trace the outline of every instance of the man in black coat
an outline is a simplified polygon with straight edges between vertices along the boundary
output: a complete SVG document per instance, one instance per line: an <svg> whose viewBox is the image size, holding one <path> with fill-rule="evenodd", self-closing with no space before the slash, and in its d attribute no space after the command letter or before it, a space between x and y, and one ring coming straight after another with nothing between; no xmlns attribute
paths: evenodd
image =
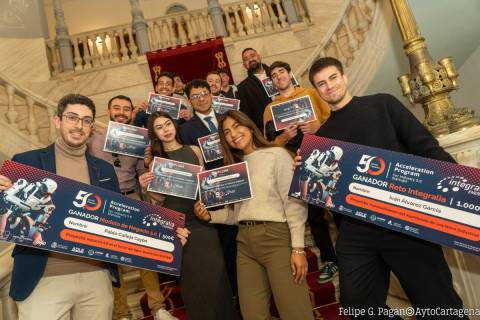
<svg viewBox="0 0 480 320"><path fill-rule="evenodd" d="M241 100L240 106L240 110L249 116L254 122L259 129L263 132L263 115L265 107L273 100L268 95L261 81L269 79L268 75L269 67L262 63L260 54L254 48L247 48L242 51L242 57L243 65L248 72L248 76L238 85L238 94L237 98Z"/></svg>

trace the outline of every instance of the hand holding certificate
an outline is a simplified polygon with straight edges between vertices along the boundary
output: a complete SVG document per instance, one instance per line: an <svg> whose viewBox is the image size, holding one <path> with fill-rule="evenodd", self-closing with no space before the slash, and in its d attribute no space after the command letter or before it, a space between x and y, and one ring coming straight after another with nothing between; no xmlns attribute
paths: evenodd
<svg viewBox="0 0 480 320"><path fill-rule="evenodd" d="M265 91L270 98L275 96L276 95L280 94L279 93L278 89L275 87L271 79L271 78L268 77L261 80L262 85ZM295 86L299 86L299 84L292 72L291 77L292 85Z"/></svg>
<svg viewBox="0 0 480 320"><path fill-rule="evenodd" d="M222 114L230 110L239 110L240 104L240 100L236 99L218 96L212 96L212 107L217 114Z"/></svg>
<svg viewBox="0 0 480 320"><path fill-rule="evenodd" d="M147 190L150 191L168 195L176 196L191 199L196 199L196 195L198 186L198 179L197 175L203 167L186 163L163 158L155 157L153 162L152 171L155 178L149 185Z"/></svg>
<svg viewBox="0 0 480 320"><path fill-rule="evenodd" d="M104 151L119 154L135 157L142 158L144 157L144 152L146 147L149 143L148 131L147 129L112 121L110 121L108 127L104 147Z"/></svg>
<svg viewBox="0 0 480 320"><path fill-rule="evenodd" d="M226 166L211 170L200 172L198 176L200 187L199 186L200 201L207 208L218 206L250 199L252 196L247 162L242 162L232 165Z"/></svg>
<svg viewBox="0 0 480 320"><path fill-rule="evenodd" d="M41 170L7 160L3 164L0 173L11 180L12 186L0 193L0 240L6 241L45 250L74 255L81 257L137 267L175 275L180 275L182 251L181 239L177 238L176 229L184 226L185 218L184 214L144 202L131 199L99 187L78 182ZM189 235L184 232L183 236Z"/></svg>
<svg viewBox="0 0 480 320"><path fill-rule="evenodd" d="M208 135L197 139L203 156L206 163L207 162L211 162L223 158L223 155L221 147L220 140L218 133L213 133L215 134Z"/></svg>
<svg viewBox="0 0 480 320"><path fill-rule="evenodd" d="M301 148L302 164L296 168L290 190L290 196L302 199L312 204L328 208L345 215L429 241L474 254L480 255L480 170L451 163L329 139L309 135L305 135Z"/></svg>
<svg viewBox="0 0 480 320"><path fill-rule="evenodd" d="M162 111L170 115L174 119L178 120L180 111L181 103L181 99L176 97L160 95L161 94L150 93L148 100L148 107L145 113L151 114L157 111Z"/></svg>
<svg viewBox="0 0 480 320"><path fill-rule="evenodd" d="M316 115L314 111L310 97L308 95L302 97L277 104L271 106L272 117L275 128L276 131L283 130L291 124L311 122L316 120Z"/></svg>

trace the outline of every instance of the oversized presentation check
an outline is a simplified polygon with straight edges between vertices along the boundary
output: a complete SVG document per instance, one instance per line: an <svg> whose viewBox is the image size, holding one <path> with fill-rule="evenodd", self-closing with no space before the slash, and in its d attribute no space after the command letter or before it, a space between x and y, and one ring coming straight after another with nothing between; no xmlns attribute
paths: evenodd
<svg viewBox="0 0 480 320"><path fill-rule="evenodd" d="M306 135L301 146L302 165L295 170L290 190L290 195L316 205L326 207L336 212L399 232L477 255L480 253L480 170L471 167L370 147L314 136Z"/></svg>
<svg viewBox="0 0 480 320"><path fill-rule="evenodd" d="M0 240L51 251L157 271L178 276L181 268L182 246L176 234L176 228L184 226L185 218L184 214L144 202L131 199L102 188L78 182L38 169L11 161L7 159L0 170L0 174L6 176L13 182L13 186L0 194Z"/></svg>

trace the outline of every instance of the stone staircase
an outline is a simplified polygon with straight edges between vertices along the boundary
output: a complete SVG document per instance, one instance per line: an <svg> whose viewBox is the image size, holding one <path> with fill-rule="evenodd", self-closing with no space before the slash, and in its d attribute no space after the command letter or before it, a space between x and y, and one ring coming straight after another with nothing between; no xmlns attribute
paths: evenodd
<svg viewBox="0 0 480 320"><path fill-rule="evenodd" d="M290 25L272 24L274 28L259 27L260 19L251 26L246 25L245 30L253 29L247 34L243 35L238 32L238 27L229 26L229 36L223 39L235 82L239 82L247 76L242 64L241 51L246 47L254 47L262 54L264 62L268 64L276 60L284 60L290 63L295 74L304 86L309 86L306 76L310 63L319 56L326 54L335 56L346 63L347 67L353 65L354 57L368 39L371 27L375 22L375 18L381 14L379 8L381 1L369 0L306 0L305 6L308 17L303 13L303 21ZM75 56L78 66L74 72L62 72L52 66L52 57L57 56L52 52L45 56L38 47L31 52L36 52L30 69L37 70L43 76L26 77L24 70L28 69L30 60L25 60L24 65L5 69L5 75L14 80L23 88L27 88L38 96L55 102L66 93L77 92L91 97L97 106L98 122L107 122L106 103L110 97L119 94L129 95L136 102L145 100L152 87L147 62L144 55L134 54L126 55L124 59L117 51L108 53L105 48L101 54L95 45L91 56ZM97 36L105 40L110 33L112 39L118 36L118 30L127 30L125 25L102 30L95 30L86 34L70 36L75 49L81 40L90 41ZM37 65L42 61L50 65L54 75L45 81L45 70L40 70ZM230 12L229 17L233 18L234 9L243 7L240 2L238 5L229 4L224 6L224 10ZM11 47L3 54L10 56L20 55L21 45L16 48ZM150 34L151 42L158 38L158 21L150 26L156 31ZM176 43L184 43L185 39L202 39L196 34L183 39L181 31ZM185 19L193 19L193 14L173 17L174 21ZM130 39L131 30L127 32L123 38ZM170 42L165 42L164 46L174 43L169 37ZM257 1L259 6L266 1ZM51 41L46 41L49 46Z"/></svg>
<svg viewBox="0 0 480 320"><path fill-rule="evenodd" d="M309 268L307 278L307 282L310 289L310 297L314 313L316 319L334 320L349 319L347 318L338 316L338 301L335 294L338 290L338 276L332 282L324 284L318 284L316 280L319 274L318 267L318 257L310 249L307 253L307 257ZM166 308L181 320L187 320L186 314L181 297L180 289L174 278L160 275L161 287L166 299ZM146 296L142 291L138 291L129 295L129 299L134 301L140 297L140 304L143 313L138 315L136 305L132 305L132 311L135 312L134 316L141 318L144 316L146 320L151 318ZM279 314L272 299L271 313L274 318L278 320ZM128 279L129 273L126 278L133 283L139 278Z"/></svg>
<svg viewBox="0 0 480 320"><path fill-rule="evenodd" d="M332 311L335 311L338 316L338 306L337 304L339 295L338 284L338 276L334 278L333 283L320 285L316 283L316 279L319 273L318 268L321 262L319 260L319 250L314 244L309 228L307 226L306 235L306 245L309 249L308 259L309 265L309 272L307 278L311 290L312 304L314 307L314 314L317 316L323 315L323 319L342 319L333 317ZM126 288L127 298L127 303L134 319L141 319L148 316L150 312L147 301L145 291L141 282L139 271L133 268L127 267L123 267L125 271L123 277ZM185 311L183 305L180 294L180 290L176 281L176 278L172 276L160 275L161 287L166 299L165 303L168 310L174 311L174 315L182 319L186 319ZM332 239L336 239L336 230L332 223ZM272 314L279 316L275 308L272 308ZM329 314L328 318L324 314Z"/></svg>
<svg viewBox="0 0 480 320"><path fill-rule="evenodd" d="M0 124L2 128L2 140L0 152L9 157L16 153L44 146L55 139L55 129L51 120L55 111L55 104L22 87L4 75L0 74Z"/></svg>
<svg viewBox="0 0 480 320"><path fill-rule="evenodd" d="M2 128L2 142L0 146L0 152L9 157L16 153L44 146L54 141L56 137L55 129L51 120L56 110L56 101L66 93L75 92L84 94L92 98L97 106L97 125L103 126L108 120L106 113L106 103L110 97L119 94L124 94L133 98L134 102L145 100L147 93L152 90L147 62L144 55L133 56L119 64L99 64L90 68L63 74L60 69L52 76L48 75L49 69L44 66L52 62L44 51L44 43L17 39L8 42L16 45L0 48L0 58L7 55L12 67L0 68L0 124ZM380 46L382 34L389 31L384 29L392 20L384 14L385 1L365 0L305 0L308 17L304 14L303 22L283 28L257 33L242 35L234 32L224 39L225 46L235 81L239 83L246 75L241 59L241 51L246 47L254 47L262 54L265 64L278 60L289 61L297 78L304 86L308 86L307 74L309 65L319 56L332 55L344 62L350 72L350 79L357 79L354 83L361 83L361 74L368 74L361 66L357 66L357 61L361 59L362 63L366 63L362 52L373 46ZM140 302L144 295L138 270L130 269L124 275L127 286L128 304L132 313L137 318L143 317ZM317 304L318 319L333 312L337 315L338 287L336 278L333 287L335 299ZM318 260L318 249L314 247L310 235L307 235L307 242L316 256L309 257ZM31 58L24 57L24 48L27 42L35 56ZM174 282L167 282L162 285L167 292L174 287ZM308 280L314 285L315 276L312 272ZM25 70L36 70L34 74L28 75ZM22 58L21 62L13 60L15 56ZM78 44L82 37L74 36ZM173 306L173 302L166 301Z"/></svg>

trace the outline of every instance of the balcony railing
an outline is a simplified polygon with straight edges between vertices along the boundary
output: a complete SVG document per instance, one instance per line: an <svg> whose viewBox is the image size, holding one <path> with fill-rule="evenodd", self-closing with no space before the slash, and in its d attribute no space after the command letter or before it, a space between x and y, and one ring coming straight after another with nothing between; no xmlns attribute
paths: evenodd
<svg viewBox="0 0 480 320"><path fill-rule="evenodd" d="M98 68L115 64L134 62L142 53L138 41L135 28L130 24L126 24L69 36L70 40L74 68L74 72ZM267 33L290 30L290 21L281 0L246 0L223 5L223 22L227 31L226 38L237 39ZM148 46L151 50L159 50L204 40L217 36L208 8L172 14L157 18L149 19L144 21L147 26ZM67 71L62 68L62 60L56 39L51 39L46 42L52 76L56 76ZM299 22L310 23L304 0L293 0L297 18Z"/></svg>
<svg viewBox="0 0 480 320"><path fill-rule="evenodd" d="M206 8L204 9L169 15L164 17L147 20L150 45L152 50L157 50L193 42L204 40L215 36L211 19Z"/></svg>
<svg viewBox="0 0 480 320"><path fill-rule="evenodd" d="M138 48L135 39L135 35L130 24L126 24L109 28L97 30L90 32L74 35L70 37L74 59L75 71L87 70L92 68L134 60L138 57ZM47 40L47 46L49 50L52 73L55 75L61 71L59 60L60 59L58 50L55 45L55 40Z"/></svg>
<svg viewBox="0 0 480 320"><path fill-rule="evenodd" d="M19 131L19 134L26 145L33 147L40 147L52 142L56 139L56 130L51 120L55 114L56 106L54 102L47 100L28 90L23 88L11 80L6 75L0 73L0 92L4 92L7 104L6 106L0 105L0 120L7 135L8 130ZM2 151L5 155L10 156L23 150L17 149L24 146L11 145L11 141L3 141Z"/></svg>

